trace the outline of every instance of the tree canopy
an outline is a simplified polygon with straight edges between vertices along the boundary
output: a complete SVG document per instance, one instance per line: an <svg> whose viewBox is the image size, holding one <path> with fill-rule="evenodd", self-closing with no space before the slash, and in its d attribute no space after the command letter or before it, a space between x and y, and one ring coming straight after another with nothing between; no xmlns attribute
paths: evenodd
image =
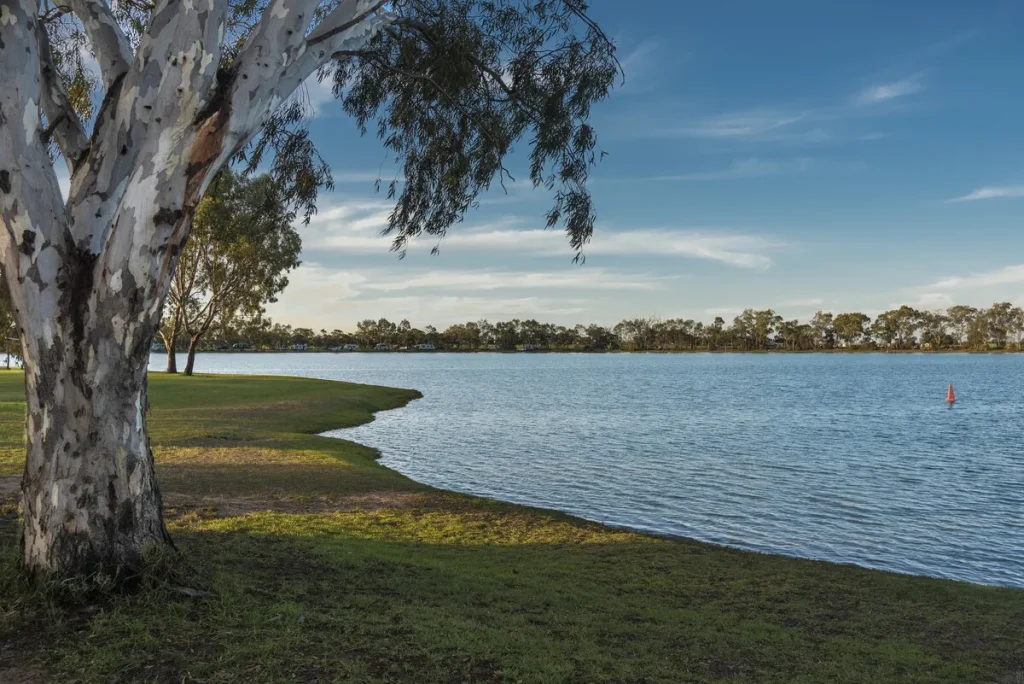
<svg viewBox="0 0 1024 684"><path fill-rule="evenodd" d="M311 62L292 78L312 74L333 84L333 92L362 133L374 132L402 170L400 177L382 180L388 196L397 202L385 232L393 236L393 249L403 254L410 239L421 234L442 238L487 188L513 178L505 163L516 141L529 138L529 182L552 191L553 203L546 216L548 228L561 225L578 257L591 237L596 216L586 184L591 168L601 155L590 119L591 105L607 97L620 71L613 43L588 15L588 3L580 0L237 0L209 0L210 12L226 12L224 39L216 75L216 90L206 108L212 110L238 80L250 78L243 68L246 54L272 26L271 13L312 10L309 17L299 19L309 33L299 58ZM138 0L114 0L107 9L102 0L79 0L66 4L43 0L41 17L49 50L51 70L68 106L47 111L44 134L64 156L81 154L88 143L68 143L68 128L86 129L120 87L116 75L128 66L113 63L146 46L146 39L166 14L174 14L173 3ZM289 203L310 219L319 190L334 187L330 169L308 132L308 113L301 92L268 112L253 136L228 151L237 168L250 172L265 166ZM337 38L373 18L379 19L364 40L338 42ZM124 36L105 36L104 22L115 22ZM103 72L95 75L85 57L92 53ZM109 40L119 45L120 55L107 54Z"/></svg>
<svg viewBox="0 0 1024 684"><path fill-rule="evenodd" d="M189 340L185 375L191 375L196 351L201 338L213 328L261 318L266 303L272 303L288 283L287 273L299 265L301 239L293 224L295 213L289 210L277 185L268 175L262 175L250 180L225 170L213 183L197 209L189 241L183 249L171 287L163 331L169 354L173 354L177 334L182 329Z"/></svg>

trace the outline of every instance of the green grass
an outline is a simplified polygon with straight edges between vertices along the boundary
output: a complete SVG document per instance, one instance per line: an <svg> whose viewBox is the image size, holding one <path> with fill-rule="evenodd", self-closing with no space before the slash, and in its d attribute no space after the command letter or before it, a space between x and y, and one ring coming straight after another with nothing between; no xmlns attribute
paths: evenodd
<svg viewBox="0 0 1024 684"><path fill-rule="evenodd" d="M447 493L417 484L375 462L371 449L311 433L370 420L373 411L400 406L417 395L408 391L287 378L153 377L150 424L170 528L188 566L188 582L217 592L216 598L188 598L164 580L133 594L95 597L66 586L63 591L30 589L16 572L16 508L8 497L0 527L0 681L169 682L538 682L985 682L1017 684L1024 667L1024 592L732 550L612 529L555 513ZM0 374L0 446L3 472L16 474L23 427L20 374Z"/></svg>

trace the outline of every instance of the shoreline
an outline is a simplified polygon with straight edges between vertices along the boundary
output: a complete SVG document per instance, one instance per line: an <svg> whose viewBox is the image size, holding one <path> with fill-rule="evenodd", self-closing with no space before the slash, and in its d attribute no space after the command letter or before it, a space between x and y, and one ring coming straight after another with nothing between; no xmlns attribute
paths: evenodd
<svg viewBox="0 0 1024 684"><path fill-rule="evenodd" d="M947 581L976 586L1024 591L1024 582L1017 584L1003 584L978 581L948 576L923 574L864 564L853 561L843 561L824 557L793 554L775 550L762 550L739 544L732 544L623 523L617 523L554 507L541 503L533 503L502 498L487 494L438 486L417 479L385 463L379 463L382 467L422 485L445 493L488 501L494 503L527 508L539 512L567 516L585 523L599 525L608 529L637 534L659 539L705 545L719 549L826 564L919 579ZM343 437L326 434L352 428L340 428L319 434L324 438L347 440ZM386 456L376 448L363 444L377 453L378 462ZM400 410L407 405L387 410Z"/></svg>
<svg viewBox="0 0 1024 684"><path fill-rule="evenodd" d="M294 681L346 681L439 684L455 681L650 681L727 681L1007 682L1023 671L1024 591L747 550L587 521L579 516L426 486L380 463L378 451L322 432L371 422L375 412L402 407L422 396L418 391L282 376L199 375L189 378L150 372L150 432L169 530L193 576L188 586L208 590L213 598L191 599L158 582L145 590L145 601L132 595L92 598L63 610L21 580L16 569L16 501L0 499L0 601L0 681L27 667L39 668L37 681ZM0 436L10 451L0 463L0 475L16 476L23 463L24 410L0 411ZM0 404L23 402L24 385L16 374L0 374Z"/></svg>

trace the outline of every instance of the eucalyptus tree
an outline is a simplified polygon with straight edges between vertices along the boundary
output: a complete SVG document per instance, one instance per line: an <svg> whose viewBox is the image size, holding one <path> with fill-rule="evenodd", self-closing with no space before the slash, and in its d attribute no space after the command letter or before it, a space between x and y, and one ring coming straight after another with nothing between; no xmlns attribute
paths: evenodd
<svg viewBox="0 0 1024 684"><path fill-rule="evenodd" d="M966 343L971 329L979 313L977 308L965 305L956 305L947 309L946 314L949 320L953 336L958 346Z"/></svg>
<svg viewBox="0 0 1024 684"><path fill-rule="evenodd" d="M849 312L836 315L833 322L833 328L836 336L844 345L849 346L853 345L864 340L869 336L868 328L871 318L864 314L859 312Z"/></svg>
<svg viewBox="0 0 1024 684"><path fill-rule="evenodd" d="M266 304L275 302L277 296L288 284L287 273L299 265L301 239L293 224L295 215L287 206L279 188L269 176L263 174L251 180L226 171L220 174L196 209L189 241L182 250L169 293L169 321L161 327L172 332L165 339L168 351L168 372L174 353L175 333L180 329L188 336L188 345L184 376L193 375L196 354L201 340L213 328L261 317Z"/></svg>
<svg viewBox="0 0 1024 684"><path fill-rule="evenodd" d="M809 322L814 332L814 346L817 348L829 348L833 346L834 340L834 317L832 313L818 310Z"/></svg>
<svg viewBox="0 0 1024 684"><path fill-rule="evenodd" d="M194 212L213 176L234 160L267 170L308 217L319 189L330 183L329 171L302 123L303 105L292 95L314 74L327 78L358 130L373 130L401 167L404 183L387 188L396 205L386 227L400 253L416 235L443 236L492 182L508 177L505 162L514 141L528 140L529 178L554 195L546 223L563 226L578 257L589 240L595 218L586 182L597 153L595 134L588 122L592 104L606 96L619 73L613 45L587 13L584 0L111 0L1 0L0 10L0 188L0 263L10 287L26 369L28 439L23 489L23 562L30 571L69 574L124 570L137 565L146 546L169 546L146 428L146 371L150 347ZM94 55L99 73L92 91L79 55L83 46ZM54 164L67 165L70 193L63 199Z"/></svg>

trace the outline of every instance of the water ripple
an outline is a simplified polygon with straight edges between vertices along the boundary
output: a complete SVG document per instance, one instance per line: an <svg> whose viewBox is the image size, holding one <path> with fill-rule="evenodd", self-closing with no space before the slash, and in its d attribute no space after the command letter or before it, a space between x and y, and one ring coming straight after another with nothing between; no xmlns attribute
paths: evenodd
<svg viewBox="0 0 1024 684"><path fill-rule="evenodd" d="M556 508L594 520L756 550L838 561L897 571L1024 587L1024 455L1019 448L1024 407L1024 358L1018 356L790 355L373 355L277 354L273 355L200 355L200 368L212 372L285 374L417 388L426 396L401 410L382 413L370 424L332 434L380 448L385 464L427 484L533 505ZM946 383L955 383L960 401L951 409L942 402Z"/></svg>

